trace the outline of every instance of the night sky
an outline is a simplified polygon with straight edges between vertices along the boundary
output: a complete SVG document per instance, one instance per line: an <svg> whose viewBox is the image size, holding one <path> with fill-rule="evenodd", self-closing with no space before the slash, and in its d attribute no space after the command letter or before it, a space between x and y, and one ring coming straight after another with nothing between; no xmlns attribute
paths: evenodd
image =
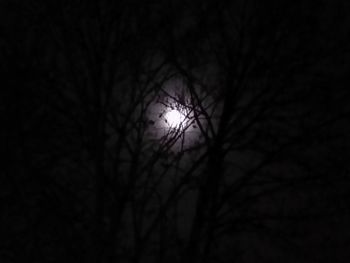
<svg viewBox="0 0 350 263"><path fill-rule="evenodd" d="M288 1L234 0L230 1L194 0L122 0L116 1L98 0L2 0L0 4L0 96L2 165L0 171L0 263L31 262L143 263L290 262L348 262L350 257L350 84L348 79L350 68L350 4L342 0Z"/></svg>

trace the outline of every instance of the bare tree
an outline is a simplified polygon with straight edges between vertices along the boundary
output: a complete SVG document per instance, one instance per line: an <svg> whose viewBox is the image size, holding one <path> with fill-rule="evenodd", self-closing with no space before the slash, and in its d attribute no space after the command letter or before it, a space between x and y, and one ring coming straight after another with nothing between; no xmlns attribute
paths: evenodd
<svg viewBox="0 0 350 263"><path fill-rule="evenodd" d="M217 3L209 2L204 4L197 18L198 31L190 32L178 41L180 50L189 34L195 34L200 43L193 52L201 65L208 64L218 72L216 85L210 88L217 94L216 101L220 109L217 124L209 136L207 167L199 187L195 214L183 260L189 262L215 261L227 256L222 248L230 235L232 246L230 250L235 249L243 238L241 233L254 232L262 238L269 236L279 241L284 239L291 243L286 247L291 247L295 241L295 247L302 246L303 239L290 239L283 229L285 221L306 227L303 222L337 214L336 209L329 202L340 202L345 196L334 195L337 187L348 185L348 179L345 154L342 149L346 145L348 108L339 98L348 96L343 86L339 85L336 90L331 82L335 71L344 72L343 66L335 61L347 54L344 35L331 40L325 40L334 25L322 24L320 20L332 14L322 8L306 4L281 5L274 3L261 5L253 1L237 1L233 3L223 3L217 7ZM190 83L189 87L197 85L209 90L198 68L192 69L191 60L187 53L182 59L176 58L173 62ZM319 258L300 248L300 254L307 258ZM327 190L315 186L326 185L330 181L335 183ZM331 71L326 65L331 65L335 68ZM334 155L329 157L331 150ZM201 104L200 98L196 103Z"/></svg>
<svg viewBox="0 0 350 263"><path fill-rule="evenodd" d="M339 59L348 55L346 48L346 29L333 39L329 38L338 24L322 23L323 19L334 17L335 6L311 6L307 3L294 3L288 6L270 1L263 5L255 1L216 2L212 1L156 1L149 3L94 1L63 1L22 3L17 1L5 7L14 14L21 14L16 23L21 41L12 36L5 39L9 50L22 51L18 56L5 51L1 56L23 61L23 72L31 72L25 82L18 80L17 86L30 87L26 105L22 101L10 111L23 110L18 127L8 117L9 132L5 133L13 164L8 164L3 181L10 191L3 195L8 199L14 196L20 200L7 208L28 211L23 221L15 220L17 230L10 229L5 233L16 237L2 243L2 253L15 262L23 259L15 253L15 245L21 238L25 244L18 245L27 261L142 262L207 262L256 261L254 257L263 251L268 251L262 258L273 260L287 251L297 260L322 260L323 254L315 255L303 247L323 247L312 239L327 236L336 218L345 218L348 183L348 124L349 110L346 100L349 95L345 84L339 82L346 72ZM17 98L8 89L6 94L13 102ZM13 168L24 159L20 169ZM12 70L21 68L16 61ZM19 134L11 139L11 131ZM340 17L338 23L347 21ZM23 145L17 141L23 137Z"/></svg>

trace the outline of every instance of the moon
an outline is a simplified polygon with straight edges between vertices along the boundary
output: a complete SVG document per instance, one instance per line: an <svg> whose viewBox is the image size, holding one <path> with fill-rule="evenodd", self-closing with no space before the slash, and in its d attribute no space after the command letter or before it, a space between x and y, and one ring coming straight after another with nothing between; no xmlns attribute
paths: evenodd
<svg viewBox="0 0 350 263"><path fill-rule="evenodd" d="M176 81L172 81L169 83L164 85L164 86L155 97L150 97L152 100L147 109L146 127L147 131L146 133L147 137L154 147L158 147L159 144L169 146L171 147L171 151L178 152L185 149L189 149L194 146L202 144L204 141L203 131L206 132L207 123L206 118L201 112L201 110L196 105L192 105L190 98L190 94L186 92L186 86L182 87L183 83L177 85ZM209 109L209 113L212 114L211 109L207 104L211 103L205 93L204 96L206 100L202 100L202 104ZM199 130L199 123L201 128Z"/></svg>
<svg viewBox="0 0 350 263"><path fill-rule="evenodd" d="M184 114L177 110L171 110L167 112L164 117L165 117L165 120L170 127L173 128L178 128L184 123L186 118Z"/></svg>

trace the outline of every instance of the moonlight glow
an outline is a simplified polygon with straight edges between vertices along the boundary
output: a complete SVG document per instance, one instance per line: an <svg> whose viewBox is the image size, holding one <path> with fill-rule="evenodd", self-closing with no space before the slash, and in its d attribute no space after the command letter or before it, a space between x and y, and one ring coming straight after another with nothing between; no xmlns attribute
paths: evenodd
<svg viewBox="0 0 350 263"><path fill-rule="evenodd" d="M174 79L163 85L164 86L155 97L151 97L152 100L147 111L147 136L154 144L155 148L160 144L176 152L191 148L196 145L200 145L204 140L203 132L207 132L207 117L202 114L203 108L208 111L208 115L213 116L210 104L212 104L211 97L201 93L201 91L198 86L197 96L205 98L201 102L201 108L191 100L190 93L187 89L186 84L180 79Z"/></svg>
<svg viewBox="0 0 350 263"><path fill-rule="evenodd" d="M184 123L185 119L185 116L180 111L176 110L171 110L165 114L165 119L169 126L173 128L177 128Z"/></svg>

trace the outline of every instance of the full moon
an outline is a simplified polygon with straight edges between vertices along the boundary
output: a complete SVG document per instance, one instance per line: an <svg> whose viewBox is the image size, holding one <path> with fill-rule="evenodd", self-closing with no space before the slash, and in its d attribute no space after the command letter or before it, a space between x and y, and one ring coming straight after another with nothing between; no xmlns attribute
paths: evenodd
<svg viewBox="0 0 350 263"><path fill-rule="evenodd" d="M177 128L183 124L185 120L185 116L180 111L176 110L171 110L165 114L165 119L168 124L171 128Z"/></svg>
<svg viewBox="0 0 350 263"><path fill-rule="evenodd" d="M171 151L179 152L185 149L189 149L195 145L201 145L204 139L203 132L211 132L207 129L207 116L202 115L202 108L197 105L193 105L190 94L187 90L186 83L183 83L181 79L169 81L155 96L150 97L151 101L147 110L146 124L147 132L147 137L157 148L159 144L166 149L171 148ZM212 116L211 104L214 105L211 100L211 97L208 97L207 94L203 94L203 100L201 103L205 108L210 116ZM198 90L198 94L202 96L201 90Z"/></svg>

